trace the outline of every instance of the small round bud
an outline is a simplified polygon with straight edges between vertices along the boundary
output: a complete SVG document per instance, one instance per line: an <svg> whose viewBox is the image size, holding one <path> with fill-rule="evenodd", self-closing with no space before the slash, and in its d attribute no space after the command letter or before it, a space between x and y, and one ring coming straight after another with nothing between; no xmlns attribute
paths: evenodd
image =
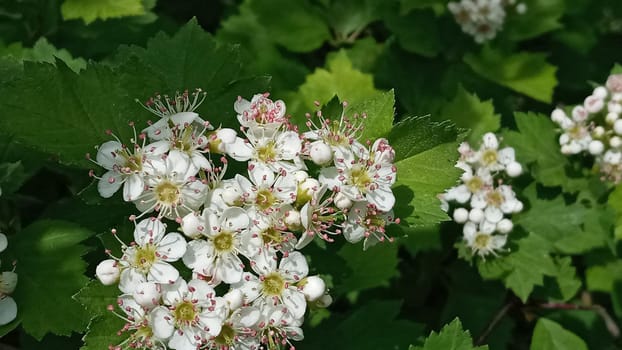
<svg viewBox="0 0 622 350"><path fill-rule="evenodd" d="M615 101L610 101L607 105L608 110L609 112L618 114L622 113L622 105L619 103Z"/></svg>
<svg viewBox="0 0 622 350"><path fill-rule="evenodd" d="M467 209L463 208L456 208L453 213L453 218L456 223L460 223L460 224L464 223L468 220L469 216L469 212Z"/></svg>
<svg viewBox="0 0 622 350"><path fill-rule="evenodd" d="M315 164L320 165L324 165L328 163L332 160L333 154L331 147L322 141L316 141L311 143L309 153L311 159Z"/></svg>
<svg viewBox="0 0 622 350"><path fill-rule="evenodd" d="M300 212L294 209L292 209L287 211L284 217L284 221L286 225L289 229L296 229L301 227L301 217Z"/></svg>
<svg viewBox="0 0 622 350"><path fill-rule="evenodd" d="M469 213L469 220L473 222L481 222L484 216L484 214L482 210L478 208L473 208Z"/></svg>
<svg viewBox="0 0 622 350"><path fill-rule="evenodd" d="M575 106L572 111L572 117L574 121L580 122L586 120L588 116L588 113L586 109L582 106Z"/></svg>
<svg viewBox="0 0 622 350"><path fill-rule="evenodd" d="M153 282L142 282L137 284L135 289L132 295L135 301L142 306L146 308L151 308L158 304L159 304L160 295L161 295L159 288L157 284Z"/></svg>
<svg viewBox="0 0 622 350"><path fill-rule="evenodd" d="M618 102L622 102L622 93L618 93L620 92L612 94L611 100Z"/></svg>
<svg viewBox="0 0 622 350"><path fill-rule="evenodd" d="M593 91L592 95L600 99L604 99L607 97L608 93L607 89L603 86L596 87Z"/></svg>
<svg viewBox="0 0 622 350"><path fill-rule="evenodd" d="M318 299L323 296L326 289L325 281L318 276L308 276L304 281L302 288L302 292L305 296L308 301L314 301Z"/></svg>
<svg viewBox="0 0 622 350"><path fill-rule="evenodd" d="M618 121L617 119L613 125L614 132L619 135L622 135L622 119L619 119Z"/></svg>
<svg viewBox="0 0 622 350"><path fill-rule="evenodd" d="M226 144L230 144L235 142L236 140L237 134L235 130L233 129L227 128L217 129L216 134L217 138L222 142Z"/></svg>
<svg viewBox="0 0 622 350"><path fill-rule="evenodd" d="M619 114L618 113L608 112L605 118L606 123L611 125L615 123L618 119L619 118Z"/></svg>
<svg viewBox="0 0 622 350"><path fill-rule="evenodd" d="M585 99L584 104L585 110L589 113L596 113L600 112L603 108L605 103L604 104L604 100L599 98L592 95L590 96L589 96Z"/></svg>
<svg viewBox="0 0 622 350"><path fill-rule="evenodd" d="M601 154L604 150L604 145L601 141L597 140L592 140L589 145L588 147L589 153L593 155L597 155Z"/></svg>
<svg viewBox="0 0 622 350"><path fill-rule="evenodd" d="M612 92L617 93L622 92L622 74L616 74L608 77L606 84L606 87Z"/></svg>
<svg viewBox="0 0 622 350"><path fill-rule="evenodd" d="M0 279L0 295L4 294L5 295L12 294L15 289L17 284L18 278L18 277L17 273L10 271L5 271L7 272L2 272Z"/></svg>
<svg viewBox="0 0 622 350"><path fill-rule="evenodd" d="M120 275L120 270L116 261L112 259L106 259L99 263L96 268L96 275L103 285L111 285L117 283Z"/></svg>
<svg viewBox="0 0 622 350"><path fill-rule="evenodd" d="M294 178L298 184L306 180L309 176L307 172L302 170L299 170L294 172Z"/></svg>
<svg viewBox="0 0 622 350"><path fill-rule="evenodd" d="M350 208L353 204L351 200L345 195L340 192L335 195L334 199L334 203L338 208L342 210Z"/></svg>
<svg viewBox="0 0 622 350"><path fill-rule="evenodd" d="M322 296L316 301L316 304L318 307L325 308L331 305L333 301L333 298L328 294L326 294Z"/></svg>
<svg viewBox="0 0 622 350"><path fill-rule="evenodd" d="M610 164L617 164L621 163L622 159L622 153L618 151L617 151L610 150L606 151L603 157L603 161Z"/></svg>
<svg viewBox="0 0 622 350"><path fill-rule="evenodd" d="M506 218L504 218L498 222L496 227L497 231L504 234L508 233L513 229L513 225L512 221Z"/></svg>
<svg viewBox="0 0 622 350"><path fill-rule="evenodd" d="M506 167L506 172L508 176L512 177L516 177L521 175L522 173L522 165L515 161L514 162L510 162Z"/></svg>
<svg viewBox="0 0 622 350"><path fill-rule="evenodd" d="M523 203L519 201L516 201L516 203L513 209L513 213L518 213L522 211L524 207Z"/></svg>
<svg viewBox="0 0 622 350"><path fill-rule="evenodd" d="M520 3L516 5L516 12L521 15L526 13L527 11L527 5L524 3Z"/></svg>
<svg viewBox="0 0 622 350"><path fill-rule="evenodd" d="M320 187L321 186L318 180L310 177L301 182L299 186L300 190L301 190L310 195L311 195L317 191Z"/></svg>
<svg viewBox="0 0 622 350"><path fill-rule="evenodd" d="M609 143L612 148L617 148L621 146L622 146L622 138L621 138L617 136L613 136L615 137L610 138Z"/></svg>
<svg viewBox="0 0 622 350"><path fill-rule="evenodd" d="M4 251L7 247L8 245L8 240L6 235L2 233L0 233L0 252Z"/></svg>
<svg viewBox="0 0 622 350"><path fill-rule="evenodd" d="M226 293L223 297L228 304L230 309L231 310L235 310L241 307L243 304L244 295L240 289L231 289L230 291Z"/></svg>
<svg viewBox="0 0 622 350"><path fill-rule="evenodd" d="M234 206L240 201L242 194L240 190L235 186L225 186L225 187L222 192L221 196L223 200L227 205Z"/></svg>
<svg viewBox="0 0 622 350"><path fill-rule="evenodd" d="M598 126L596 127L595 127L592 133L592 136L596 138L600 138L605 135L605 130L602 126Z"/></svg>

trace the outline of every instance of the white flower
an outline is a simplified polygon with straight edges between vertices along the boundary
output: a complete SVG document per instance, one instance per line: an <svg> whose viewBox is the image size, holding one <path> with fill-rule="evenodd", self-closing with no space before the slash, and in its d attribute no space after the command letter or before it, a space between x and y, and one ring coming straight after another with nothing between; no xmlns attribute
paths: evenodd
<svg viewBox="0 0 622 350"><path fill-rule="evenodd" d="M8 244L8 240L6 235L2 233L0 233L0 252L2 252L7 249Z"/></svg>
<svg viewBox="0 0 622 350"><path fill-rule="evenodd" d="M134 200L137 209L144 213L150 212L154 210L158 212L158 217L166 217L170 219L181 218L191 211L196 210L204 203L207 186L200 180L194 177L198 170L188 159L184 157L178 152L171 151L165 159L152 162L154 170L153 174L145 179L145 190L139 197Z"/></svg>
<svg viewBox="0 0 622 350"><path fill-rule="evenodd" d="M234 350L256 350L260 349L260 344L256 329L262 318L261 310L252 306L244 306L240 308L234 309L230 316L225 320L218 335L211 338L204 349L217 350L229 349Z"/></svg>
<svg viewBox="0 0 622 350"><path fill-rule="evenodd" d="M169 348L180 350L197 350L212 337L216 336L221 332L222 324L227 315L227 308L222 298L216 298L213 288L205 281L194 279L187 283L181 277L174 284L162 285L162 300L164 305L156 307L151 313L153 322L153 335L163 339L169 339L168 344Z"/></svg>
<svg viewBox="0 0 622 350"><path fill-rule="evenodd" d="M476 156L480 166L485 169L492 172L505 170L506 166L515 162L515 150L511 147L506 147L499 150L499 143L497 137L492 133L486 133L483 137L483 142L479 150L477 151Z"/></svg>
<svg viewBox="0 0 622 350"><path fill-rule="evenodd" d="M139 304L131 295L125 294L118 298L117 303L120 309L124 312L125 316L115 313L115 314L126 322L120 332L130 332L129 337L115 347L115 349L137 349L166 350L165 339L159 338L153 334L151 315L150 312Z"/></svg>
<svg viewBox="0 0 622 350"><path fill-rule="evenodd" d="M510 4L499 0L462 0L459 2L450 2L447 7L454 16L456 21L461 27L462 31L472 36L477 43L481 43L493 39L502 28L505 20L506 14L505 6ZM517 13L522 14L527 10L525 4L518 4L516 8Z"/></svg>
<svg viewBox="0 0 622 350"><path fill-rule="evenodd" d="M120 261L122 271L120 275L120 281L119 288L125 293L133 293L140 282L151 281L158 283L173 283L179 277L179 271L169 263L179 260L186 251L186 242L181 234L174 232L165 235L166 225L155 218L147 218L138 223L134 231L134 244L123 247L123 255Z"/></svg>
<svg viewBox="0 0 622 350"><path fill-rule="evenodd" d="M472 249L473 253L483 256L490 254L496 255L496 251L501 251L507 240L507 235L501 234L494 235L490 229L486 229L473 222L467 222L463 227L464 238L468 246Z"/></svg>
<svg viewBox="0 0 622 350"><path fill-rule="evenodd" d="M102 261L97 265L96 270L96 275L97 277L103 285L110 285L118 283L121 271L120 270L119 262L114 259L107 259Z"/></svg>
<svg viewBox="0 0 622 350"><path fill-rule="evenodd" d="M242 290L245 296L245 303L251 303L260 307L265 304L274 305L281 305L285 308L280 308L282 314L285 313L291 314L294 319L299 319L303 317L306 310L306 300L304 295L295 284L306 277L308 273L308 266L305 258L299 251L294 251L283 257L280 262L277 269L275 260L268 260L266 265L256 264L252 265L253 270L259 274L259 278L251 273L245 272L242 281L233 284L231 287Z"/></svg>
<svg viewBox="0 0 622 350"><path fill-rule="evenodd" d="M518 212L522 210L523 205L516 197L514 192L509 185L501 185L493 189L492 188L474 195L471 200L471 207L474 208L483 210L485 220L492 223L496 223L503 219L504 215Z"/></svg>
<svg viewBox="0 0 622 350"><path fill-rule="evenodd" d="M461 177L462 184L449 189L444 196L445 200L454 200L459 203L465 203L469 201L472 195L480 192L492 186L493 184L493 178L488 168L485 167L479 168L474 172L473 168L467 164L460 161L457 166L465 171Z"/></svg>
<svg viewBox="0 0 622 350"><path fill-rule="evenodd" d="M552 120L560 126L564 132L559 138L559 142L561 146L561 152L565 154L577 154L588 149L592 138L585 122L585 114L586 112L582 107L573 109L573 119L569 118L561 109L554 110L551 116Z"/></svg>
<svg viewBox="0 0 622 350"><path fill-rule="evenodd" d="M386 239L393 242L393 239L387 236L385 227L389 224L394 222L393 211L385 212L379 211L375 206L364 202L359 202L354 204L348 212L347 219L343 226L343 236L350 242L355 243L364 239L363 249L365 250L379 242L383 242Z"/></svg>
<svg viewBox="0 0 622 350"><path fill-rule="evenodd" d="M8 296L4 296L0 298L0 326L6 325L15 319L17 315L17 305L12 297Z"/></svg>
<svg viewBox="0 0 622 350"><path fill-rule="evenodd" d="M248 178L238 174L234 177L243 193L242 198L247 205L265 213L270 213L278 209L284 204L289 204L295 201L296 198L297 188L294 176L290 173L283 175L276 175L265 165L259 163L249 166Z"/></svg>
<svg viewBox="0 0 622 350"><path fill-rule="evenodd" d="M237 117L240 124L244 127L253 130L261 129L269 136L278 129L287 121L285 116L286 108L285 104L282 100L273 101L268 98L269 94L266 93L262 94L257 94L253 96L250 102L239 95L234 105L234 109L238 113Z"/></svg>
<svg viewBox="0 0 622 350"><path fill-rule="evenodd" d="M232 144L228 145L226 149L228 154L234 159L238 161L246 161L251 160L249 165L258 164L264 164L270 168L273 172L280 172L283 170L291 172L304 168L304 164L300 158L300 153L302 149L302 142L298 133L293 131L276 131L268 135L262 130L251 130L246 131L247 140L239 138Z"/></svg>
<svg viewBox="0 0 622 350"><path fill-rule="evenodd" d="M261 308L262 317L258 326L258 337L262 344L275 344L288 345L290 349L296 349L290 341L303 341L304 335L301 327L303 322L302 318L297 318L287 312L283 312L282 308L277 305L265 304Z"/></svg>
<svg viewBox="0 0 622 350"><path fill-rule="evenodd" d="M183 257L184 264L200 275L209 276L214 282L221 281L229 284L241 281L244 265L237 254L249 257L250 253L245 248L243 244L243 236L248 234L250 220L244 209L233 207L226 209L220 217L206 209L204 214L205 220L205 228L203 234L208 239L202 240L195 240L189 243L187 252Z"/></svg>

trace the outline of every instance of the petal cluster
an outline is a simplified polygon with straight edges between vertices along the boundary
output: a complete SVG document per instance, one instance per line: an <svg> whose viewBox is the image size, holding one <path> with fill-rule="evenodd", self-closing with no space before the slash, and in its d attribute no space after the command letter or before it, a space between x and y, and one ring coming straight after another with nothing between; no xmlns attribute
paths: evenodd
<svg viewBox="0 0 622 350"><path fill-rule="evenodd" d="M516 0L462 0L458 2L450 2L447 7L453 15L456 21L461 27L462 31L473 37L476 42L480 44L495 38L498 32L502 30L508 12L512 11L518 14L524 14L527 10L526 3L516 3Z"/></svg>

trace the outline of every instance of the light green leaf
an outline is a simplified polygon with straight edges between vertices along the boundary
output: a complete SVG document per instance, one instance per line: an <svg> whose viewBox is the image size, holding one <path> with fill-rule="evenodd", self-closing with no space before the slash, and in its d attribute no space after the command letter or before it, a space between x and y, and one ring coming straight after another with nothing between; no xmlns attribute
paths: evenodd
<svg viewBox="0 0 622 350"><path fill-rule="evenodd" d="M70 52L64 49L58 49L48 42L45 37L42 37L37 40L32 48L25 48L19 43L12 44L5 48L0 48L0 54L11 56L21 61L25 60L37 62L45 62L55 64L58 59L62 60L68 66L76 73L86 68L86 61L82 58L73 58ZM22 70L20 66L19 70Z"/></svg>
<svg viewBox="0 0 622 350"><path fill-rule="evenodd" d="M507 35L511 40L523 40L532 38L562 27L560 20L564 13L564 0L525 0L520 2L525 4L528 11L524 14L510 13L504 26L503 35Z"/></svg>
<svg viewBox="0 0 622 350"><path fill-rule="evenodd" d="M397 168L397 181L393 188L397 201L394 209L397 216L412 226L423 226L440 222L450 219L446 213L441 210L438 195L447 189L455 185L461 171L454 166L458 157L457 142L448 142L394 163Z"/></svg>
<svg viewBox="0 0 622 350"><path fill-rule="evenodd" d="M506 54L487 46L477 55L470 53L464 57L464 61L479 75L494 82L507 87L542 102L550 103L553 95L553 90L557 84L557 80L555 74L557 68L546 62L546 54L525 52L509 54Z"/></svg>
<svg viewBox="0 0 622 350"><path fill-rule="evenodd" d="M423 346L416 347L411 345L410 350L484 350L488 349L488 346L473 346L473 342L469 330L463 330L460 320L456 318L449 324L444 326L439 333L433 332L426 339Z"/></svg>
<svg viewBox="0 0 622 350"><path fill-rule="evenodd" d="M622 260L611 259L611 261L601 264L590 266L586 269L586 285L588 290L599 292L612 293L615 280L622 281Z"/></svg>
<svg viewBox="0 0 622 350"><path fill-rule="evenodd" d="M19 276L17 287L13 295L18 305L18 313L25 331L40 340L47 332L67 336L74 332L84 331L89 318L82 306L71 298L89 281L84 275L87 264L81 258L89 249L79 243L89 237L92 233L72 223L60 221L37 221L13 237L7 250L8 255L17 261L16 270ZM50 322L50 320L62 320L62 322Z"/></svg>
<svg viewBox="0 0 622 350"><path fill-rule="evenodd" d="M499 129L501 121L499 114L495 114L494 107L491 100L484 101L480 101L476 94L471 94L460 86L456 94L442 109L440 113L434 119L450 119L455 123L457 127L470 129L469 137L466 139L472 144L479 144L483 135L487 132L494 132Z"/></svg>
<svg viewBox="0 0 622 350"><path fill-rule="evenodd" d="M581 282L577 276L575 267L572 265L572 261L571 257L566 256L566 257L556 259L556 264L558 269L555 277L557 286L561 295L561 299L565 301L573 298L577 293L582 286Z"/></svg>
<svg viewBox="0 0 622 350"><path fill-rule="evenodd" d="M132 16L136 16L145 14L145 9L141 0L99 0L95 1L89 0L65 0L61 7L61 11L62 15L65 20L76 19L81 19L87 24L99 19L106 20L104 19Z"/></svg>
<svg viewBox="0 0 622 350"><path fill-rule="evenodd" d="M533 335L530 350L542 350L561 349L588 350L587 346L583 340L573 333L567 330L557 323L545 318L540 318L537 323Z"/></svg>
<svg viewBox="0 0 622 350"><path fill-rule="evenodd" d="M361 244L346 244L339 250L338 255L343 259L352 272L336 282L337 284L336 290L342 293L357 291L382 286L388 286L389 280L399 274L397 267L398 262L397 251L397 244L386 242L373 247L363 252Z"/></svg>
<svg viewBox="0 0 622 350"><path fill-rule="evenodd" d="M324 19L322 12L306 0L293 1L285 0L264 0L260 1L253 1L249 4L256 15L259 21L271 34L274 41L294 52L308 52L318 48L322 45L324 41L330 39L330 34L328 26Z"/></svg>
<svg viewBox="0 0 622 350"><path fill-rule="evenodd" d="M392 129L394 114L394 106L395 100L393 90L386 92L380 92L369 98L348 105L345 110L346 115L350 116L356 114L366 116L364 123L364 129L359 139L360 141L373 140L382 137L386 137Z"/></svg>
<svg viewBox="0 0 622 350"><path fill-rule="evenodd" d="M622 240L622 185L619 185L610 193L607 204L615 211L615 219L616 217L614 236L617 241Z"/></svg>

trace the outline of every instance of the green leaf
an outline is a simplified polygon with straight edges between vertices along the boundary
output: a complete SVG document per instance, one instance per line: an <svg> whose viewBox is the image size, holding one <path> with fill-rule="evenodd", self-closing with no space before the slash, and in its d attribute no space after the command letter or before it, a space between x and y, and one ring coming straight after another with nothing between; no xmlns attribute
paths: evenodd
<svg viewBox="0 0 622 350"><path fill-rule="evenodd" d="M577 293L581 287L582 283L577 276L575 267L572 265L572 261L571 257L565 257L556 259L556 264L558 269L555 277L557 286L562 300L566 301L572 299Z"/></svg>
<svg viewBox="0 0 622 350"><path fill-rule="evenodd" d="M540 318L537 323L533 335L530 350L570 349L577 350L587 350L588 348L584 341L579 337L573 333L567 330L557 323L545 318Z"/></svg>
<svg viewBox="0 0 622 350"><path fill-rule="evenodd" d="M361 244L346 244L339 250L338 255L345 261L347 266L351 269L351 273L342 277L337 283L337 291L344 293L356 291L382 286L388 286L390 279L399 275L397 267L398 262L397 251L397 244L387 242L373 247L363 252Z"/></svg>
<svg viewBox="0 0 622 350"><path fill-rule="evenodd" d="M99 19L106 20L104 19L132 16L136 16L145 14L145 9L141 0L126 0L122 1L110 0L99 0L95 1L87 0L65 0L61 7L61 11L62 15L65 20L76 19L81 19L87 24Z"/></svg>
<svg viewBox="0 0 622 350"><path fill-rule="evenodd" d="M27 180L27 175L21 162L17 161L18 162L10 162L0 164L0 195L5 195L10 194L18 190L21 185Z"/></svg>
<svg viewBox="0 0 622 350"><path fill-rule="evenodd" d="M357 307L355 311L345 318L338 314L333 316L316 328L305 329L305 339L301 346L310 349L349 349L366 350L389 349L405 349L412 340L422 333L422 326L407 320L397 318L400 312L402 302L393 300L370 300ZM370 330L374 332L375 336L370 335Z"/></svg>
<svg viewBox="0 0 622 350"><path fill-rule="evenodd" d="M611 208L615 211L615 218L616 218L614 235L616 240L622 240L622 185L617 185L614 189L610 194L608 198L608 203Z"/></svg>
<svg viewBox="0 0 622 350"><path fill-rule="evenodd" d="M494 132L499 129L501 121L499 114L495 114L494 107L491 100L484 101L480 101L476 94L471 94L460 86L456 94L442 109L440 113L434 119L441 119L439 118L450 119L455 123L457 127L470 129L469 137L466 140L472 144L479 144L483 135L487 132Z"/></svg>
<svg viewBox="0 0 622 350"><path fill-rule="evenodd" d="M369 98L348 105L345 110L346 115L350 116L355 114L362 115L366 115L364 123L364 129L358 140L364 141L369 139L373 141L374 139L387 136L392 128L394 116L394 107L395 99L393 90L386 92L380 92Z"/></svg>
<svg viewBox="0 0 622 350"><path fill-rule="evenodd" d="M454 124L449 121L443 121L437 122L431 121L430 116L424 116L420 117L414 116L410 116L395 124L388 135L388 139L396 154L395 158L395 162L405 159L442 144L455 141L458 135Z"/></svg>
<svg viewBox="0 0 622 350"><path fill-rule="evenodd" d="M60 221L38 221L14 236L7 250L10 257L17 261L16 270L19 276L17 287L13 295L18 305L18 313L25 331L39 340L48 332L60 335L68 336L74 331L84 331L89 319L82 306L71 298L89 281L84 275L87 265L80 257L90 250L79 243L89 237L92 233L72 223ZM59 320L51 323L50 320Z"/></svg>
<svg viewBox="0 0 622 350"><path fill-rule="evenodd" d="M274 41L294 52L308 52L318 48L322 45L324 41L330 39L330 33L321 11L306 0L293 1L285 0L268 0L256 1L250 2L250 7L256 15L259 21L271 34Z"/></svg>
<svg viewBox="0 0 622 350"><path fill-rule="evenodd" d="M509 131L504 134L504 139L507 144L515 148L517 160L522 163L534 163L531 169L532 174L538 182L546 186L561 186L567 191L571 192L577 190L577 185L584 183L583 179L577 180L567 176L565 169L568 163L568 159L561 153L557 139L558 139L553 122L546 115L531 113L515 113L514 118L519 131Z"/></svg>
<svg viewBox="0 0 622 350"><path fill-rule="evenodd" d="M386 18L384 22L387 26L395 35L400 46L407 51L427 57L435 57L441 51L441 43L438 22L433 11L429 10L421 10L413 11L404 16L395 15L391 15Z"/></svg>
<svg viewBox="0 0 622 350"><path fill-rule="evenodd" d="M502 33L513 40L523 40L532 38L562 27L560 20L564 13L564 0L526 0L521 2L525 4L527 8L527 12L523 14L512 13L508 16Z"/></svg>
<svg viewBox="0 0 622 350"><path fill-rule="evenodd" d="M330 7L325 11L328 22L331 28L333 28L338 41L351 42L352 40L351 35L361 31L370 23L380 18L380 14L389 3L382 0L337 0L331 2Z"/></svg>
<svg viewBox="0 0 622 350"><path fill-rule="evenodd" d="M557 84L555 73L557 68L546 62L546 54L523 52L519 53L507 54L495 50L489 47L484 47L481 52L477 55L470 53L464 57L464 61L479 75L494 82L526 95L536 100L548 103L552 101L553 90Z"/></svg>
<svg viewBox="0 0 622 350"><path fill-rule="evenodd" d="M409 350L484 350L488 349L488 346L473 346L472 339L469 330L463 330L460 320L456 318L449 324L444 326L439 333L433 332L426 339L423 346L411 346Z"/></svg>
<svg viewBox="0 0 622 350"><path fill-rule="evenodd" d="M613 293L613 286L615 281L622 281L622 260L612 259L610 261L600 264L589 266L586 270L586 285L588 290L598 292Z"/></svg>
<svg viewBox="0 0 622 350"><path fill-rule="evenodd" d="M23 48L21 43L12 44L5 48L0 50L2 54L11 56L21 61L25 60L37 62L45 62L55 64L57 59L60 59L76 73L86 68L86 61L82 58L74 58L69 51L62 49L58 49L53 45L47 41L46 37L42 37L37 40L32 48ZM22 70L20 66L19 70Z"/></svg>
<svg viewBox="0 0 622 350"><path fill-rule="evenodd" d="M394 209L397 216L412 226L422 226L441 222L449 219L446 213L441 210L438 194L455 185L461 171L454 166L458 157L457 142L447 142L439 145L408 158L396 162L397 172L397 180L393 190L396 195L396 205Z"/></svg>
<svg viewBox="0 0 622 350"><path fill-rule="evenodd" d="M87 350L106 349L111 345L116 345L120 343L127 337L127 333L120 336L116 333L123 328L124 321L107 310L108 305L116 305L116 300L121 293L116 285L110 286L104 286L98 280L93 280L81 290L74 298L80 302L87 310L92 317L85 336L83 337L84 345L80 350Z"/></svg>

